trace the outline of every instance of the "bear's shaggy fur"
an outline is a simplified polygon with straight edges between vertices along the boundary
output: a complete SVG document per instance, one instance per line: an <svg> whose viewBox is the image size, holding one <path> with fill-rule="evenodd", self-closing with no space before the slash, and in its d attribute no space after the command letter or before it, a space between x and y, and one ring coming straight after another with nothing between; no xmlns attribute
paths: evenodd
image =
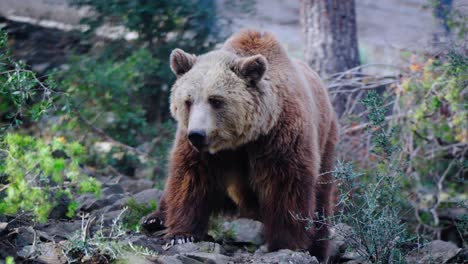
<svg viewBox="0 0 468 264"><path fill-rule="evenodd" d="M333 214L335 185L331 173L337 136L337 121L325 87L318 76L305 63L289 58L279 43L271 34L250 30L246 30L231 36L221 49L200 56L190 55L176 48L171 55L171 68L178 77L171 94L171 112L179 125L170 159L169 176L158 211L144 218L143 227L150 231L165 229L167 238L188 237L203 238L207 230L210 215L236 207L241 216L257 219L263 222L265 235L269 250L288 249L306 249L324 261L328 255L328 217ZM203 141L195 147L188 138L191 131L203 131ZM314 218L314 225L307 230L305 218Z"/></svg>

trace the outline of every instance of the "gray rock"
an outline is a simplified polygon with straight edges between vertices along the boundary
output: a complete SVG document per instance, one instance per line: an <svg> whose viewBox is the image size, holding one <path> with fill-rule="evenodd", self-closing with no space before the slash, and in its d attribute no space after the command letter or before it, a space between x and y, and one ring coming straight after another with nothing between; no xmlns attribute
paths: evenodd
<svg viewBox="0 0 468 264"><path fill-rule="evenodd" d="M32 258L36 259L40 263L67 263L67 259L63 252L59 244L53 243L39 243L36 245L32 245L23 247L22 249L17 252L17 256L27 259Z"/></svg>
<svg viewBox="0 0 468 264"><path fill-rule="evenodd" d="M108 208L108 211L119 210L123 208L132 197L138 203L142 203L147 204L149 205L152 200L157 202L158 203L162 195L162 191L155 189L148 189L134 195L130 197L126 197L122 198L111 205L112 206Z"/></svg>
<svg viewBox="0 0 468 264"><path fill-rule="evenodd" d="M40 64L36 64L32 65L32 70L37 73L40 74L44 74L45 72L51 65L50 63L38 63Z"/></svg>
<svg viewBox="0 0 468 264"><path fill-rule="evenodd" d="M439 240L435 240L426 245L422 249L416 250L408 254L406 258L406 261L411 264L438 263L442 264L446 263L457 255L461 250L461 248L459 248L455 245L453 243Z"/></svg>
<svg viewBox="0 0 468 264"><path fill-rule="evenodd" d="M30 227L20 227L15 229L16 234L15 245L19 248L29 245L32 245L37 238L35 232L33 228L29 226Z"/></svg>
<svg viewBox="0 0 468 264"><path fill-rule="evenodd" d="M223 231L229 235L228 239L232 239L234 243L235 242L244 243L249 243L257 245L261 245L264 244L263 225L261 222L249 219L244 218L240 218L232 221L223 223Z"/></svg>
<svg viewBox="0 0 468 264"><path fill-rule="evenodd" d="M126 242L126 244L130 243L131 244L142 247L147 248L155 252L160 253L165 253L162 247L164 243L161 238L144 235L135 235L133 236L128 238Z"/></svg>
<svg viewBox="0 0 468 264"><path fill-rule="evenodd" d="M188 243L177 245L175 245L167 250L165 254L169 255L181 253L187 254L190 253L202 253L225 254L226 250L220 245L216 243L210 242L199 242L195 243Z"/></svg>
<svg viewBox="0 0 468 264"><path fill-rule="evenodd" d="M39 262L44 263L67 263L67 259L63 252L61 247L57 244L53 243L43 243L39 245L39 256L36 258Z"/></svg>
<svg viewBox="0 0 468 264"><path fill-rule="evenodd" d="M331 229L331 244L330 242L331 248L331 253L330 255L332 259L338 259L344 255L346 251L350 244L350 237L351 237L353 233L353 229L349 226L345 224L340 223L336 225Z"/></svg>
<svg viewBox="0 0 468 264"><path fill-rule="evenodd" d="M81 205L80 211L81 210L87 212L95 211L95 210L103 208L103 207L115 204L118 201L124 198L124 194L113 194L99 198L97 198L92 194L86 194L79 198L78 200Z"/></svg>
<svg viewBox="0 0 468 264"><path fill-rule="evenodd" d="M120 184L123 188L126 191L132 194L135 194L145 190L150 189L154 186L154 182L150 180L146 179L139 179L137 180L131 179L123 181Z"/></svg>
<svg viewBox="0 0 468 264"><path fill-rule="evenodd" d="M8 225L8 223L4 222L0 222L0 233L1 233L5 230L7 229Z"/></svg>
<svg viewBox="0 0 468 264"><path fill-rule="evenodd" d="M285 249L274 252L272 252L265 254L257 254L253 256L250 263L267 264L301 264L305 263L312 264L319 264L318 260L313 256L307 253L301 252L297 252Z"/></svg>
<svg viewBox="0 0 468 264"><path fill-rule="evenodd" d="M50 237L54 239L54 241L58 241L70 238L73 234L80 231L81 229L81 220L78 220L74 221L49 221L48 223L44 224L37 225L35 228L45 233Z"/></svg>
<svg viewBox="0 0 468 264"><path fill-rule="evenodd" d="M108 196L108 195L117 194L124 194L125 191L123 187L119 184L110 184L105 186L102 190L103 195Z"/></svg>
<svg viewBox="0 0 468 264"><path fill-rule="evenodd" d="M202 264L206 263L213 264L220 264L233 263L232 258L221 254L213 253L194 252L194 253L183 254L179 254L172 256L160 256L156 258L156 263L167 264Z"/></svg>
<svg viewBox="0 0 468 264"><path fill-rule="evenodd" d="M162 195L162 191L158 190L153 188L154 189L148 189L138 193L133 196L134 199L139 203L150 203L150 201L154 200L158 203Z"/></svg>

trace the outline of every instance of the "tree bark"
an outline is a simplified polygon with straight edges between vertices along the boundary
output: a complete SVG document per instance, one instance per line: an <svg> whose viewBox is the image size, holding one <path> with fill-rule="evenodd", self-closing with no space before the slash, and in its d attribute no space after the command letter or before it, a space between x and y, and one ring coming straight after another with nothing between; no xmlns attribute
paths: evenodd
<svg viewBox="0 0 468 264"><path fill-rule="evenodd" d="M356 32L357 34L355 15L355 0L301 0L301 22L305 37L305 55L307 63L324 78L334 73L341 72L359 65L359 56Z"/></svg>
<svg viewBox="0 0 468 264"><path fill-rule="evenodd" d="M355 15L355 0L301 0L301 21L305 39L305 55L306 61L313 70L317 71L320 76L325 79L335 73L342 72L360 65L359 56ZM344 93L338 94L333 98L333 104L339 118L345 113L349 102L356 100L354 95ZM351 87L343 87L343 91Z"/></svg>

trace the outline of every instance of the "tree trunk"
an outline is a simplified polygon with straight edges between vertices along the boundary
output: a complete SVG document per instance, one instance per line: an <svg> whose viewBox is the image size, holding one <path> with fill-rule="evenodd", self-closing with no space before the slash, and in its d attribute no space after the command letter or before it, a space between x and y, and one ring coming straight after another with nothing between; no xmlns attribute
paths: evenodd
<svg viewBox="0 0 468 264"><path fill-rule="evenodd" d="M360 65L357 38L357 33L355 15L355 0L301 0L301 21L305 39L305 57L308 64L314 70L324 79L335 73L342 72ZM353 95L344 93L338 94L333 98L333 104L338 115L340 117L346 112L349 104L356 100ZM344 87L340 90L345 90L350 87Z"/></svg>
<svg viewBox="0 0 468 264"><path fill-rule="evenodd" d="M301 0L301 20L306 42L305 49L305 54L307 63L324 78L334 73L341 72L359 65L359 55L357 43L355 13L355 0Z"/></svg>

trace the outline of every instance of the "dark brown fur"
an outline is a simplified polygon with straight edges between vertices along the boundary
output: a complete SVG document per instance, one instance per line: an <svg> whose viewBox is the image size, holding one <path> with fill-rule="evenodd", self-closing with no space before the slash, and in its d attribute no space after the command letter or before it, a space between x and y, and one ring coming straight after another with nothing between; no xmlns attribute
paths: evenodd
<svg viewBox="0 0 468 264"><path fill-rule="evenodd" d="M290 60L276 40L270 34L262 34L256 31L243 31L227 41L223 49L243 57L261 54L268 60L269 68L264 78L275 88L281 99L281 113L273 129L266 135L261 135L255 140L237 149L222 151L212 154L198 152L188 143L186 131L178 131L170 160L169 176L159 210L147 218L160 217L167 229L167 236L181 235L203 237L207 230L210 215L232 208L235 203L241 215L257 219L265 224L265 235L270 251L284 248L295 249L307 249L314 255L323 260L327 259L329 249L327 237L329 233L327 217L333 215L335 185L331 173L334 157L334 150L337 140L337 122L326 91L319 79L305 64ZM307 222L299 220L296 216L303 218L313 218L316 222L311 228L306 230ZM304 84L312 91L312 102L303 99L310 98ZM263 96L258 93L253 94L258 97Z"/></svg>

